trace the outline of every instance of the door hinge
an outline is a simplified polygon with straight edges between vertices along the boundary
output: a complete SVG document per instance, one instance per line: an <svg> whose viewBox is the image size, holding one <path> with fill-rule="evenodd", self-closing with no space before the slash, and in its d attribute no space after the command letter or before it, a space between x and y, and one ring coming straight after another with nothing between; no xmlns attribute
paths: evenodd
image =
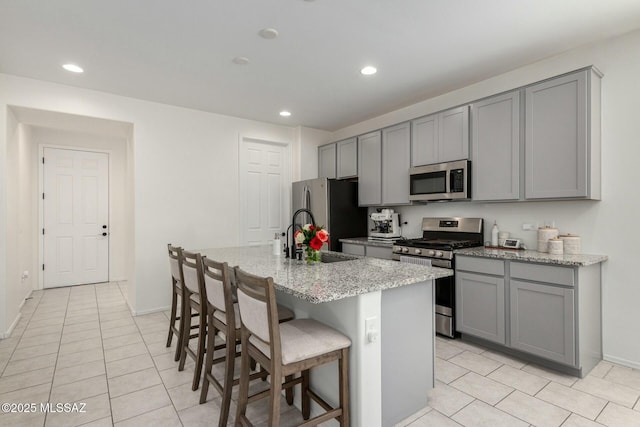
<svg viewBox="0 0 640 427"><path fill-rule="evenodd" d="M42 198L44 201L45 197L45 193L42 194Z"/></svg>
<svg viewBox="0 0 640 427"><path fill-rule="evenodd" d="M45 163L45 159L43 156L42 161L43 165Z"/></svg>
<svg viewBox="0 0 640 427"><path fill-rule="evenodd" d="M44 272L45 268L45 264L42 265L42 269Z"/></svg>
<svg viewBox="0 0 640 427"><path fill-rule="evenodd" d="M43 227L42 232L43 236L45 234L45 230Z"/></svg>

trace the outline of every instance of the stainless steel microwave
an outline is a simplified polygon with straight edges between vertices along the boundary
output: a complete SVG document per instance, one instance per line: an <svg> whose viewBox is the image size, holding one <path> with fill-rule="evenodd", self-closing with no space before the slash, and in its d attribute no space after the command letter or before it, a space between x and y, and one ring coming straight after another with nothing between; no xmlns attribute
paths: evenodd
<svg viewBox="0 0 640 427"><path fill-rule="evenodd" d="M456 161L409 168L410 182L410 201L416 201L453 200L470 199L471 195L471 162L467 160Z"/></svg>

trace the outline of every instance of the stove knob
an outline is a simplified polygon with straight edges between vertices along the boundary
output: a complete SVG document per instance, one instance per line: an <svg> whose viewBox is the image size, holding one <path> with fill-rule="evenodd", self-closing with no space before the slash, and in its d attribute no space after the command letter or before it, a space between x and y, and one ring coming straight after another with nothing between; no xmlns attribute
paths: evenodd
<svg viewBox="0 0 640 427"><path fill-rule="evenodd" d="M433 250L429 250L428 255L430 256L434 256L436 252Z"/></svg>
<svg viewBox="0 0 640 427"><path fill-rule="evenodd" d="M401 251L404 253L408 253L409 251L409 249L407 248L401 248Z"/></svg>
<svg viewBox="0 0 640 427"><path fill-rule="evenodd" d="M420 254L422 253L421 249L415 249L414 252L416 254Z"/></svg>
<svg viewBox="0 0 640 427"><path fill-rule="evenodd" d="M439 251L438 250L435 254L436 257L441 257L439 258L443 257L443 252Z"/></svg>

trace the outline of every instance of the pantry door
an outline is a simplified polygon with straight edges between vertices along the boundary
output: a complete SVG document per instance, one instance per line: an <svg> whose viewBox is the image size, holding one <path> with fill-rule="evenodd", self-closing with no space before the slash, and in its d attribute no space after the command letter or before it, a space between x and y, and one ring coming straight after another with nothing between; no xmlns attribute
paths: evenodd
<svg viewBox="0 0 640 427"><path fill-rule="evenodd" d="M105 153L53 148L44 148L43 166L43 283L45 288L104 282L109 280L109 240L108 217L109 207L108 191L109 155Z"/></svg>
<svg viewBox="0 0 640 427"><path fill-rule="evenodd" d="M242 138L240 144L240 180L239 184L241 244L246 245L261 245L270 243L275 235L285 231L290 209L290 191L291 183L289 171L290 155L288 147L278 143L250 138Z"/></svg>

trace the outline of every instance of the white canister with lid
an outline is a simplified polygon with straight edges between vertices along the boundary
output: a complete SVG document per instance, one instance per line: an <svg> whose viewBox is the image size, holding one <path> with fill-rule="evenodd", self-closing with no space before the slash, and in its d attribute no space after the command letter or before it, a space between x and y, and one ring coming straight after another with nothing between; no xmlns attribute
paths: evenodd
<svg viewBox="0 0 640 427"><path fill-rule="evenodd" d="M545 253L549 252L548 243L549 240L558 237L559 233L557 228L550 227L538 228L538 252L542 252Z"/></svg>
<svg viewBox="0 0 640 427"><path fill-rule="evenodd" d="M564 249L564 253L568 255L573 255L581 253L581 237L575 234L567 233L568 234L558 236L563 241Z"/></svg>
<svg viewBox="0 0 640 427"><path fill-rule="evenodd" d="M510 237L510 233L509 232L501 231L498 234L498 242L499 246L504 246L505 241Z"/></svg>
<svg viewBox="0 0 640 427"><path fill-rule="evenodd" d="M563 240L560 239L556 237L549 240L548 241L548 251L550 255L562 255L563 253Z"/></svg>

